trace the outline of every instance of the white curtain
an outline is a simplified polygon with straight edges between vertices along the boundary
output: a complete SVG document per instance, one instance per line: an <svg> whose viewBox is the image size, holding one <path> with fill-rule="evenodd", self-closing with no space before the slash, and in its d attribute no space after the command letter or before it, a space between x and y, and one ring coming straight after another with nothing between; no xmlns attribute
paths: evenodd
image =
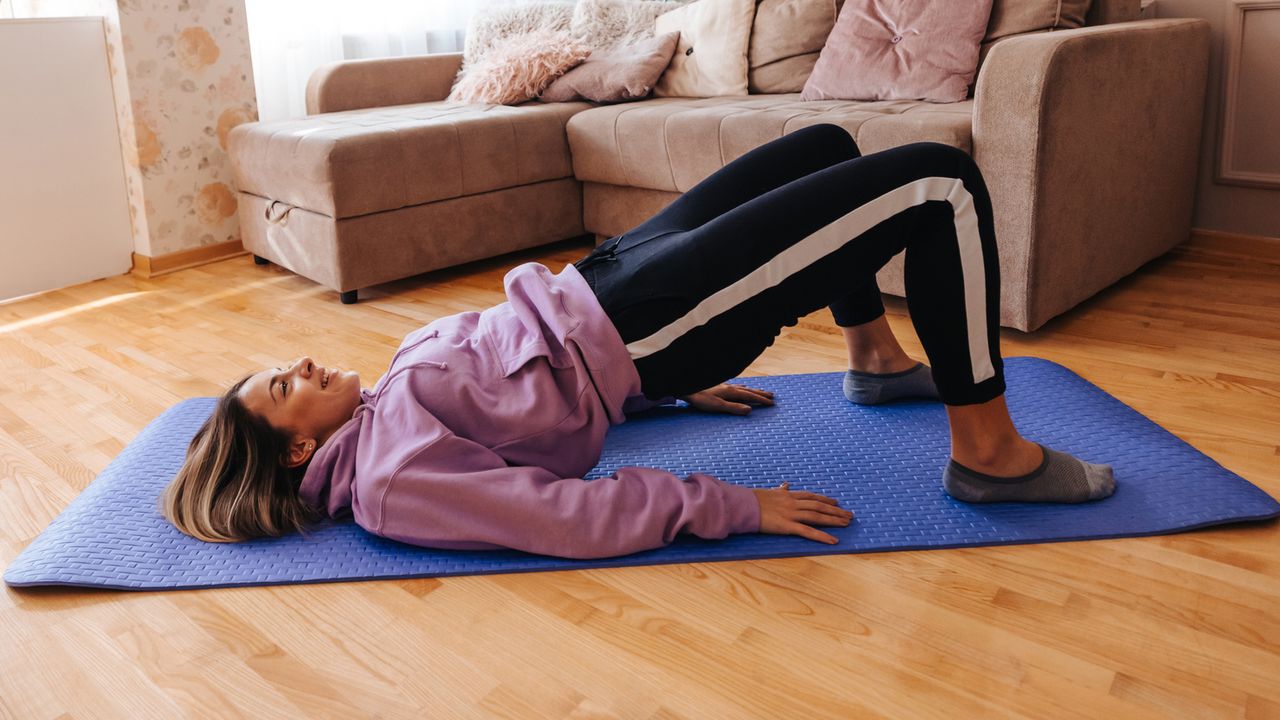
<svg viewBox="0 0 1280 720"><path fill-rule="evenodd" d="M310 74L320 65L349 59L386 57L463 51L465 29L473 13L487 6L535 0L246 0L246 11L260 121L305 116L305 87Z"/></svg>

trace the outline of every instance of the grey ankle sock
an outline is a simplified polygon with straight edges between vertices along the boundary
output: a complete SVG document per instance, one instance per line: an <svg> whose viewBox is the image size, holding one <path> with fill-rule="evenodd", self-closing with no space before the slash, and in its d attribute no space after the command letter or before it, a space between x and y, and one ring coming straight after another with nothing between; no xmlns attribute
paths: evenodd
<svg viewBox="0 0 1280 720"><path fill-rule="evenodd" d="M894 373L878 374L847 370L843 382L843 388L846 398L855 403L866 405L878 404L901 398L939 398L938 393L933 381L930 368L922 363L918 363L914 368Z"/></svg>
<svg viewBox="0 0 1280 720"><path fill-rule="evenodd" d="M1040 445L1045 456L1040 466L1029 474L1010 478L997 477L978 472L950 460L943 474L943 486L951 496L961 501L977 503L998 502L1043 502L1076 503L1108 497L1115 491L1115 483L1111 466L1088 463L1067 454Z"/></svg>

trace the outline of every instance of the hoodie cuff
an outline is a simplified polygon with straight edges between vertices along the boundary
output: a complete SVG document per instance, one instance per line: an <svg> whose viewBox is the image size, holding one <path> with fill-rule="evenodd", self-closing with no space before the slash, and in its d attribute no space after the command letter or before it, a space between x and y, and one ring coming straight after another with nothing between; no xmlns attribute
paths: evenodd
<svg viewBox="0 0 1280 720"><path fill-rule="evenodd" d="M676 397L672 396L667 396L655 401L649 399L643 395L638 395L627 398L624 402L622 410L624 414L639 413L660 406L676 405L678 401Z"/></svg>
<svg viewBox="0 0 1280 720"><path fill-rule="evenodd" d="M760 507L754 492L749 488L721 481L725 497L728 533L754 533L759 532L760 522Z"/></svg>

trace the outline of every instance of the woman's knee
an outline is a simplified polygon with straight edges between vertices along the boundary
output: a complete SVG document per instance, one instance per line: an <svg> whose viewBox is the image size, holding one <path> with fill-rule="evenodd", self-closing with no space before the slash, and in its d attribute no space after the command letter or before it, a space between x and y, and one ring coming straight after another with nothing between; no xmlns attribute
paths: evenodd
<svg viewBox="0 0 1280 720"><path fill-rule="evenodd" d="M901 146L903 150L910 153L914 162L919 162L923 168L927 168L928 174L938 174L965 179L981 175L980 170L970 154L964 150L951 145L930 141L923 141Z"/></svg>
<svg viewBox="0 0 1280 720"><path fill-rule="evenodd" d="M822 123L801 128L788 135L801 135L807 138L812 138L813 144L823 152L829 153L834 156L846 159L860 157L861 153L852 135L841 126L831 123Z"/></svg>

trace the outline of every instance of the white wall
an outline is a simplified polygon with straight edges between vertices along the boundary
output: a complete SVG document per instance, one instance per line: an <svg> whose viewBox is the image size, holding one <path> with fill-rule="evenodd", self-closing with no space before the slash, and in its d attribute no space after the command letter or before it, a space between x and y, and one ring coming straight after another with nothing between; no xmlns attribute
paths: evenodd
<svg viewBox="0 0 1280 720"><path fill-rule="evenodd" d="M127 272L131 267L132 240L121 151L107 61L103 19L97 18L0 19L0 118L0 300Z"/></svg>

